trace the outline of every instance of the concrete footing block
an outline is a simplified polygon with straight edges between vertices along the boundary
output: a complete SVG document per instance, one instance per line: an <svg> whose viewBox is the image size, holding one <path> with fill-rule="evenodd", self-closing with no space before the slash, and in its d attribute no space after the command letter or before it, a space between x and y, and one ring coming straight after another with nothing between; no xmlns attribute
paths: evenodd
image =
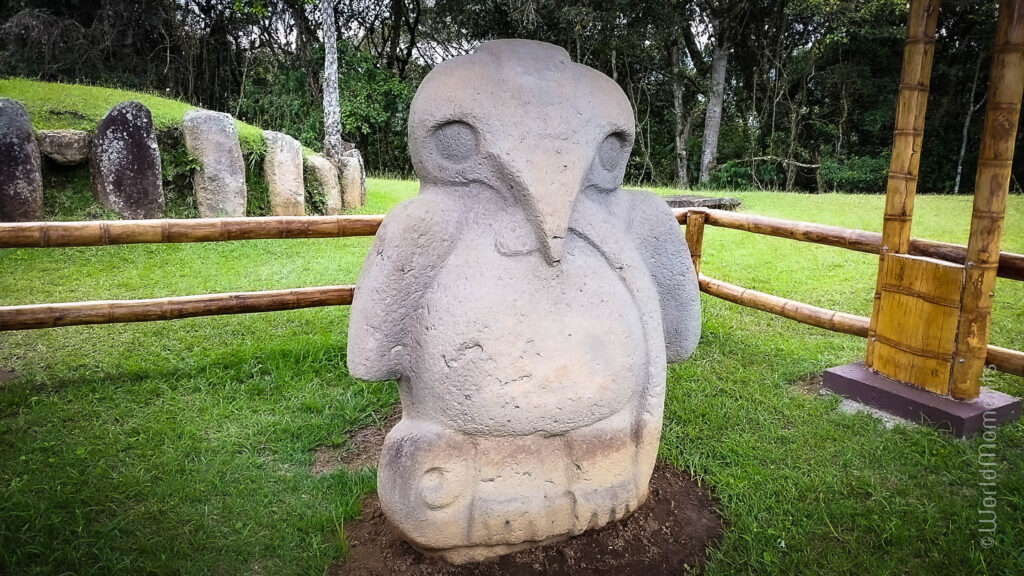
<svg viewBox="0 0 1024 576"><path fill-rule="evenodd" d="M983 387L979 396L975 401L963 402L892 380L867 368L862 361L829 369L823 373L823 386L834 393L903 418L949 431L959 437L969 437L985 429L1007 422L1018 420L1021 415L1021 399Z"/></svg>

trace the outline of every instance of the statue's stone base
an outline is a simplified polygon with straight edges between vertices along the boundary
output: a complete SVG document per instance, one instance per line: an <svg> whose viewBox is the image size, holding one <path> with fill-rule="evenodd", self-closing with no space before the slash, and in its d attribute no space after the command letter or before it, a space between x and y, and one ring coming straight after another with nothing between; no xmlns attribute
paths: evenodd
<svg viewBox="0 0 1024 576"><path fill-rule="evenodd" d="M542 541L526 542L510 545L478 546L470 546L445 550L439 552L417 549L417 551L427 556L434 556L441 559L450 564L459 565L482 562L502 556L535 547L553 544L566 540L573 535L567 534L546 539Z"/></svg>
<svg viewBox="0 0 1024 576"><path fill-rule="evenodd" d="M842 396L906 419L949 431L959 437L968 437L998 424L1018 420L1021 415L1021 399L984 387L976 401L963 402L892 380L868 369L862 361L829 369L823 373L823 387Z"/></svg>
<svg viewBox="0 0 1024 576"><path fill-rule="evenodd" d="M345 535L350 547L345 559L328 570L331 575L386 576L409 573L418 576L506 576L518 574L572 575L599 574L638 576L678 575L701 570L709 552L717 548L723 533L723 522L719 512L721 506L707 490L685 472L667 465L657 465L652 476L647 501L632 514L599 530L589 530L571 538L552 539L539 546L530 543L528 550L514 551L496 558L456 566L430 550L427 555L409 545L385 516L376 497L370 494L363 502L359 519L345 523ZM480 560L480 556L467 556L462 560Z"/></svg>

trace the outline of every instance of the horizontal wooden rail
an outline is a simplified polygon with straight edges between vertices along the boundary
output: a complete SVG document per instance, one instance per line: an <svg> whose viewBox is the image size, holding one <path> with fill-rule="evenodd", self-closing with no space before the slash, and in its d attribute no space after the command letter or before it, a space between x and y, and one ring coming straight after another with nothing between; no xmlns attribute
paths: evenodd
<svg viewBox="0 0 1024 576"><path fill-rule="evenodd" d="M767 312L806 324L833 331L863 337L868 337L869 318L826 309L745 288L702 275L698 279L701 291L713 296L744 306ZM1024 377L1024 352L989 345L987 353L986 364L1002 372Z"/></svg>
<svg viewBox="0 0 1024 576"><path fill-rule="evenodd" d="M341 285L256 292L229 293L136 300L80 302L0 307L0 331L10 331L83 325L171 320L191 317L277 311L351 304L355 286ZM834 311L744 288L701 275L699 281L701 290L710 295L741 305L768 312L831 331L867 337L868 318ZM989 345L987 363L998 370L1024 377L1024 353Z"/></svg>
<svg viewBox="0 0 1024 576"><path fill-rule="evenodd" d="M113 221L0 223L0 248L99 246L144 243L176 243L271 239L324 238L374 235L383 220L384 215L176 219ZM844 248L877 255L881 249L881 234L833 226L793 221L706 208L686 208L673 211L680 224L685 224L688 213L698 211L705 214L706 224L778 237ZM912 239L909 253L963 264L966 257L966 246L918 239ZM999 277L1024 281L1024 254L1001 253L998 270Z"/></svg>
<svg viewBox="0 0 1024 576"><path fill-rule="evenodd" d="M708 294L741 305L768 312L807 324L832 331L864 337L868 334L869 318L857 316L818 307L796 301L752 290L701 275L699 279L700 290Z"/></svg>
<svg viewBox="0 0 1024 576"><path fill-rule="evenodd" d="M780 219L706 208L688 208L675 210L677 220L684 224L688 212L700 211L705 213L705 223L709 225L777 237L843 248L877 255L882 249L881 233L871 232L826 225ZM966 247L948 243L917 239L912 239L910 243L910 253L965 265ZM998 276L1024 282L1024 254L1000 253Z"/></svg>
<svg viewBox="0 0 1024 576"><path fill-rule="evenodd" d="M384 215L346 215L342 216L321 216L173 219L107 221L12 223L0 223L0 248L99 246L144 243L177 243L269 239L321 238L361 236L373 236L383 220Z"/></svg>
<svg viewBox="0 0 1024 576"><path fill-rule="evenodd" d="M297 238L321 238L375 235L384 215L361 216L289 217L26 223L0 223L0 248L96 246L139 243L168 243ZM355 287L346 285L257 292L229 293L139 300L82 302L0 307L0 331L97 324L167 320L202 316L288 310L312 307L350 304ZM881 234L865 231L702 208L674 209L674 215L681 225L687 222L689 212L702 212L706 224L760 234L844 248L874 254L881 250ZM869 319L747 289L701 275L699 280L702 291L725 300L832 331L867 337ZM911 240L910 253L963 264L966 247L924 240ZM1024 377L1024 353L989 345L986 362L1001 371ZM1001 253L998 271L1001 277L1024 281L1024 255Z"/></svg>
<svg viewBox="0 0 1024 576"><path fill-rule="evenodd" d="M986 366L990 366L1002 372L1024 377L1024 352L1013 350L991 345L988 345L986 357Z"/></svg>
<svg viewBox="0 0 1024 576"><path fill-rule="evenodd" d="M80 302L0 307L0 330L21 330L95 324L156 321L204 316L290 310L303 308L351 304L355 286L341 285L269 291L228 293L135 300Z"/></svg>

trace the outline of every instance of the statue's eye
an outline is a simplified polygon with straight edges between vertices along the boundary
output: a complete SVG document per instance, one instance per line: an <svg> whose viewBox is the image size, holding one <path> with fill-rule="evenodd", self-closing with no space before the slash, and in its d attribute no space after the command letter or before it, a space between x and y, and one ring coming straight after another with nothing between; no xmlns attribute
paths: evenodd
<svg viewBox="0 0 1024 576"><path fill-rule="evenodd" d="M628 153L628 145L626 135L620 132L616 132L606 137L600 145L597 154L599 163L602 168L609 171L617 169L623 162L624 158Z"/></svg>
<svg viewBox="0 0 1024 576"><path fill-rule="evenodd" d="M477 153L477 137L475 129L467 123L459 121L450 121L436 128L433 135L434 144L439 154L448 162L454 164L462 164L474 158Z"/></svg>

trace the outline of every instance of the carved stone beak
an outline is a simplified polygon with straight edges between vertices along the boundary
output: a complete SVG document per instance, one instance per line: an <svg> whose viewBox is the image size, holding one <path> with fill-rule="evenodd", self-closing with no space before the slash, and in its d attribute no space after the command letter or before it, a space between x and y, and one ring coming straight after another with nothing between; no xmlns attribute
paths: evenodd
<svg viewBox="0 0 1024 576"><path fill-rule="evenodd" d="M548 264L554 266L561 261L570 220L576 199L582 184L588 164L581 155L560 153L556 150L533 151L529 156L520 179L526 189L522 191L521 202L526 215L537 235L542 254Z"/></svg>

